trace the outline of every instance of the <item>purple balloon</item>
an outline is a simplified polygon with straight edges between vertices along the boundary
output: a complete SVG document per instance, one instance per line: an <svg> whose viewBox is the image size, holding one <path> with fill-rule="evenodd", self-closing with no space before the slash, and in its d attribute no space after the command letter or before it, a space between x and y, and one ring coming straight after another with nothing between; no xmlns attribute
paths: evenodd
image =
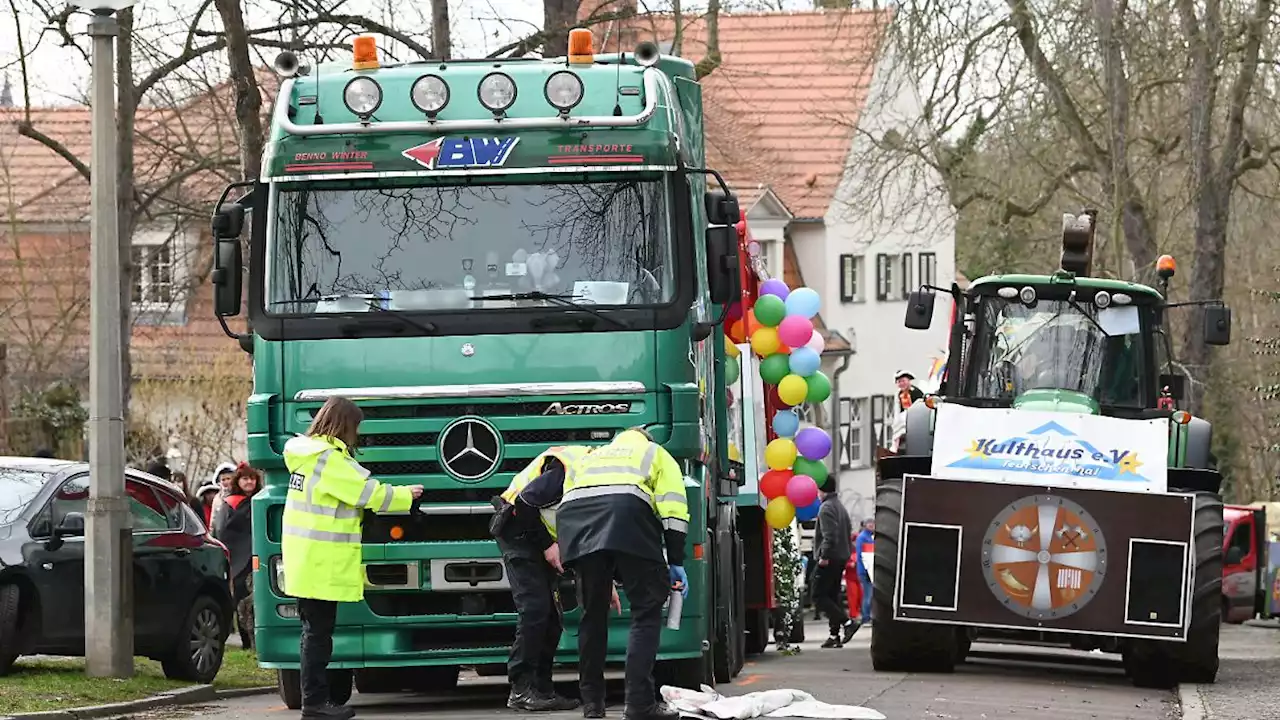
<svg viewBox="0 0 1280 720"><path fill-rule="evenodd" d="M809 427L800 430L794 438L794 442L800 455L809 460L815 461L824 459L830 452L832 446L831 439L825 431L816 427Z"/></svg>
<svg viewBox="0 0 1280 720"><path fill-rule="evenodd" d="M760 295L773 295L785 300L790 293L790 290L784 281L776 278L772 278L762 283L759 289Z"/></svg>

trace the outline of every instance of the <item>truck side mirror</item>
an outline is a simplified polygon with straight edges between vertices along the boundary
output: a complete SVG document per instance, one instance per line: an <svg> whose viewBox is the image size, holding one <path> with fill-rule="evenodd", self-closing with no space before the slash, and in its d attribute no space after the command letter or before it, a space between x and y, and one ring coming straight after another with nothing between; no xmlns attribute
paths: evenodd
<svg viewBox="0 0 1280 720"><path fill-rule="evenodd" d="M1203 342L1207 345L1214 346L1224 346L1230 344L1231 330L1231 309L1224 305L1205 306L1204 315Z"/></svg>
<svg viewBox="0 0 1280 720"><path fill-rule="evenodd" d="M930 328L934 311L936 295L933 291L923 290L918 290L910 293L908 301L906 315L904 323L907 328L915 330L925 330Z"/></svg>
<svg viewBox="0 0 1280 720"><path fill-rule="evenodd" d="M719 305L727 304L740 295L740 283L738 253L738 234L736 228L726 225L706 229L707 280L711 303Z"/></svg>
<svg viewBox="0 0 1280 720"><path fill-rule="evenodd" d="M1159 383L1161 391L1167 388L1170 396L1176 400L1182 400L1185 396L1185 379L1184 375L1171 373L1159 375Z"/></svg>
<svg viewBox="0 0 1280 720"><path fill-rule="evenodd" d="M220 206L213 216L211 223L212 235L216 239L239 238L243 231L245 212L244 206L238 203L228 203Z"/></svg>
<svg viewBox="0 0 1280 720"><path fill-rule="evenodd" d="M240 314L241 304L243 267L241 243L238 237L224 237L216 239L214 268L211 275L214 288L214 304L215 315L222 317L234 317Z"/></svg>
<svg viewBox="0 0 1280 720"><path fill-rule="evenodd" d="M741 220L740 210L737 198L732 194L727 195L719 191L706 191L705 196L705 204L709 224L716 225L734 225Z"/></svg>

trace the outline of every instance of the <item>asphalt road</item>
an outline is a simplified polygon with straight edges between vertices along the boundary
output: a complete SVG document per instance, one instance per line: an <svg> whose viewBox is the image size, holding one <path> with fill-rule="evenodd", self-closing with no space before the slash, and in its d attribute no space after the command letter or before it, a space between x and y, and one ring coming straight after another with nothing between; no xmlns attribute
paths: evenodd
<svg viewBox="0 0 1280 720"><path fill-rule="evenodd" d="M1275 682L1280 675L1280 622L1259 620L1243 625L1224 625L1220 641L1220 668L1216 683L1211 685L1184 686L1183 693L1189 701L1184 720L1280 720L1280 683Z"/></svg>
<svg viewBox="0 0 1280 720"><path fill-rule="evenodd" d="M1168 720L1179 717L1173 692L1146 691L1133 688L1123 674L1116 656L975 644L970 660L951 675L910 675L873 672L868 654L869 635L864 628L843 650L823 650L816 641L804 644L801 654L786 658L772 651L750 662L734 683L717 688L721 693L730 695L775 688L801 688L824 702L872 707L893 720L985 720L991 718L1024 717L1118 720ZM484 720L512 715L505 707L507 688L500 678L464 677L457 692L449 697L410 695L354 695L352 702L360 718L388 718L448 720ZM150 720L202 719L211 720L297 718L297 713L286 710L275 694L232 700L223 703L157 711L134 717ZM609 717L621 719L620 683L612 683ZM568 720L582 717L577 711L554 714L547 720ZM806 635L821 639L823 628L813 624ZM1232 717L1261 718L1252 712ZM572 687L573 675L561 676ZM1280 633L1255 630L1280 638Z"/></svg>

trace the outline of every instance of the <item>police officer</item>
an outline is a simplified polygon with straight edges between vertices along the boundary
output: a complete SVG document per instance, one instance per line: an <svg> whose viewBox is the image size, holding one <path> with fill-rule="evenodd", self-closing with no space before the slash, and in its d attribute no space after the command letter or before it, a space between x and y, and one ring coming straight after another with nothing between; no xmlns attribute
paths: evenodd
<svg viewBox="0 0 1280 720"><path fill-rule="evenodd" d="M518 613L516 636L509 654L508 674L511 685L508 708L530 711L556 711L577 708L579 702L555 694L552 682L553 662L563 628L556 597L557 576L562 570L556 539L555 506L560 502L566 471L590 450L583 446L553 447L537 457L515 477L500 497L491 530L498 543Z"/></svg>
<svg viewBox="0 0 1280 720"><path fill-rule="evenodd" d="M680 587L687 595L688 583L683 565L689 516L682 472L674 458L643 428L633 428L618 435L610 444L593 450L572 468L564 483L564 495L556 516L563 563L576 571L584 611L579 631L580 680L584 718L604 718L604 669L607 647L607 616L613 577L618 576L629 600L632 617L626 660L625 717L629 720L674 720L679 714L657 700L652 673L659 646L662 608L672 587Z"/></svg>
<svg viewBox="0 0 1280 720"><path fill-rule="evenodd" d="M377 482L353 457L363 413L351 400L333 396L317 412L306 434L289 439L284 448L284 461L291 474L282 523L281 549L286 593L295 598L302 626L300 662L303 719L347 720L355 715L352 707L332 705L326 672L331 657L338 602L357 602L363 599L364 574L362 568L362 514L365 509L383 513L409 511L424 489L419 485L399 487Z"/></svg>

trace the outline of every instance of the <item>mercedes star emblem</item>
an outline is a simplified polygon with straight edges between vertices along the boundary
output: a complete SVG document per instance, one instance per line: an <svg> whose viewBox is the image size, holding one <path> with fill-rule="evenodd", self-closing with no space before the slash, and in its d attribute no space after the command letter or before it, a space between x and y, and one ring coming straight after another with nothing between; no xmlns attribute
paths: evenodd
<svg viewBox="0 0 1280 720"><path fill-rule="evenodd" d="M499 433L491 424L479 418L461 418L449 424L441 433L438 450L442 467L456 479L466 482L479 481L497 470L502 452L502 443Z"/></svg>
<svg viewBox="0 0 1280 720"><path fill-rule="evenodd" d="M465 357L472 357L475 353L475 349L473 344L469 343L464 343L461 347L461 354Z"/></svg>

